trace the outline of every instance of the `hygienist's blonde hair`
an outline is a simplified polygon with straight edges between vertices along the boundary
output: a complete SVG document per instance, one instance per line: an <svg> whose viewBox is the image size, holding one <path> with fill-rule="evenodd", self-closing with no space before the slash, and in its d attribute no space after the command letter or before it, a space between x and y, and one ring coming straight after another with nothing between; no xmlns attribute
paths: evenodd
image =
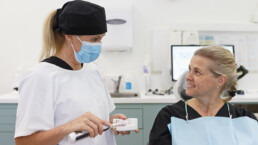
<svg viewBox="0 0 258 145"><path fill-rule="evenodd" d="M213 61L215 65L210 66L210 69L214 74L215 75L223 74L227 76L227 79L225 83L221 89L221 93L228 90L235 91L236 91L237 81L237 74L236 69L237 67L236 62L234 57L230 51L220 46L210 46L208 47L207 47L197 50L194 55L195 55L207 58ZM229 96L223 100L227 101L231 100L233 96Z"/></svg>
<svg viewBox="0 0 258 145"><path fill-rule="evenodd" d="M47 58L51 56L60 50L63 46L65 42L65 37L62 31L53 32L53 24L54 26L56 22L55 21L56 9L55 11L51 12L47 18L46 19L44 24L43 33L43 46L40 57L39 61L41 61L45 58Z"/></svg>

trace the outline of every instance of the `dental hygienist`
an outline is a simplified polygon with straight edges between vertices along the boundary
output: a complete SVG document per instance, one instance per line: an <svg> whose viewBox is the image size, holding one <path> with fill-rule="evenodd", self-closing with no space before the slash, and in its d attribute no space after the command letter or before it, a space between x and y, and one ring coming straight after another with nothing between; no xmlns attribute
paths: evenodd
<svg viewBox="0 0 258 145"><path fill-rule="evenodd" d="M175 104L164 107L157 116L151 131L149 141L149 145L228 145L258 145L258 141L257 137L258 131L258 123L256 118L253 113L242 108L237 107L227 102L235 96L237 83L236 68L236 62L231 52L219 46L211 46L197 50L191 60L189 67L189 71L186 77L187 84L186 93L188 96L192 96L193 98L185 102L181 100ZM225 98L220 98L224 92L228 92L230 94Z"/></svg>
<svg viewBox="0 0 258 145"><path fill-rule="evenodd" d="M105 12L103 7L84 1L75 0L65 3L62 8L52 12L46 20L43 32L43 48L41 58L41 62L27 73L19 86L19 98L15 134L15 145L69 145L66 139L68 134L79 131L85 131L89 133L90 137L75 142L75 145L116 145L115 139L113 134L128 134L131 132L118 132L111 129L104 131L103 130L112 123L113 118L126 119L126 115L118 114L110 117L109 114L115 109L115 105L105 87L99 72L91 62L97 59L101 51L101 40L107 31Z"/></svg>

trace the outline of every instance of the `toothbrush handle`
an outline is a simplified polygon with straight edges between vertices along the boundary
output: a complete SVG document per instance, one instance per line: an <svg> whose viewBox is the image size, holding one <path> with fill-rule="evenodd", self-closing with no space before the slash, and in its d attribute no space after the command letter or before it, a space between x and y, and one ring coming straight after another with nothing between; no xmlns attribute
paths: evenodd
<svg viewBox="0 0 258 145"><path fill-rule="evenodd" d="M90 133L86 132L81 134L77 136L76 137L76 141L80 140L81 139L85 138L89 136L89 134Z"/></svg>
<svg viewBox="0 0 258 145"><path fill-rule="evenodd" d="M89 136L89 133L87 132L83 132L78 135L76 135L74 136L75 133L73 133L69 134L69 139L71 143L74 143L79 140L85 138ZM105 131L109 129L111 127L108 127L104 129L102 130Z"/></svg>

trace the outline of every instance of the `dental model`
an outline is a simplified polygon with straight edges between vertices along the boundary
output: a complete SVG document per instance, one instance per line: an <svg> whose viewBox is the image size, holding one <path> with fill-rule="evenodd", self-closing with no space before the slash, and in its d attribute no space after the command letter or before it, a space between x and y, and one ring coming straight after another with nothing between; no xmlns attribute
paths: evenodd
<svg viewBox="0 0 258 145"><path fill-rule="evenodd" d="M128 118L127 120L117 119L113 119L113 125L112 123L111 127L116 129L118 131L129 131L138 129L138 119L136 118Z"/></svg>

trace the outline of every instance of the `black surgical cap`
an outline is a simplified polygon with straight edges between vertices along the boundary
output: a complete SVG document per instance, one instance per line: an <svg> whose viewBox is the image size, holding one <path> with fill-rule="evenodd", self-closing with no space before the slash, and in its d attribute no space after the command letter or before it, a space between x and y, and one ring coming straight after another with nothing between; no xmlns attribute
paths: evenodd
<svg viewBox="0 0 258 145"><path fill-rule="evenodd" d="M57 9L57 12L55 18L55 22L53 27L53 31L61 31L68 35L93 35L102 34L106 32L107 32L106 18L105 13L105 9L102 7L98 5L89 2L78 0L74 0L76 1L72 1L65 3L61 9Z"/></svg>

